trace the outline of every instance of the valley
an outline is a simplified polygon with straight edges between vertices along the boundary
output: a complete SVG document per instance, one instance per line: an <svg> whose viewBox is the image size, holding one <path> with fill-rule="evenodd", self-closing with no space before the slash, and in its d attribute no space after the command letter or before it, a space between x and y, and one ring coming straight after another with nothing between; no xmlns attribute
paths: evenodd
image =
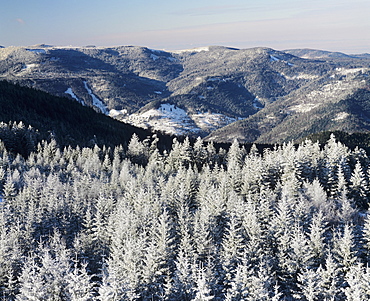
<svg viewBox="0 0 370 301"><path fill-rule="evenodd" d="M217 46L205 47L180 51L164 51L135 46L105 47L60 47L45 45L37 45L30 47L9 47L0 49L0 79L42 90L57 96L69 97L86 106L93 107L96 111L133 125L147 129L175 135L201 137L208 141L223 142L232 142L235 138L242 142L277 143L297 141L312 133L337 130L352 132L370 130L370 112L367 108L370 70L370 55L352 55L318 50L300 49L281 51L260 47L248 49L239 49ZM348 104L360 95L366 98L358 100L355 109Z"/></svg>

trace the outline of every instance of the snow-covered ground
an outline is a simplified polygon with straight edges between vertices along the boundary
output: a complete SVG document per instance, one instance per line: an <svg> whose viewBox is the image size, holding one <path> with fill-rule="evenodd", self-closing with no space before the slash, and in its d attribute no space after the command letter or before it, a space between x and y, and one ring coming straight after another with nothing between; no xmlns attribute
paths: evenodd
<svg viewBox="0 0 370 301"><path fill-rule="evenodd" d="M107 107L104 104L96 95L94 95L92 91L89 87L86 81L84 81L84 86L90 96L92 97L93 103L94 106L101 110L101 112L105 114L109 114Z"/></svg>
<svg viewBox="0 0 370 301"><path fill-rule="evenodd" d="M73 88L69 88L63 93L68 94L77 101L83 105L85 105L84 101L79 99L75 94L72 89Z"/></svg>
<svg viewBox="0 0 370 301"><path fill-rule="evenodd" d="M303 113L308 112L324 103L335 103L345 98L356 90L365 86L367 81L363 80L347 80L346 78L339 80L333 80L322 86L318 89L314 90L304 95L289 107L289 110L299 113ZM357 73L363 70L359 70L349 69L354 71L352 72L347 69L336 70L336 72L341 72L342 75L349 74ZM344 114L339 114L332 120L339 120L343 119L348 116Z"/></svg>
<svg viewBox="0 0 370 301"><path fill-rule="evenodd" d="M171 104L166 104L161 104L158 109L152 109L140 114L136 113L124 118L124 121L139 127L148 128L153 128L154 130L161 131L171 134L182 135L190 132L196 134L204 131L208 132L217 129L237 120L226 116L225 115L212 113L201 113L188 115L186 111Z"/></svg>
<svg viewBox="0 0 370 301"><path fill-rule="evenodd" d="M319 90L315 90L311 92L307 95L308 98L313 100L322 99L329 101L337 102L338 101L347 95L349 95L354 90L361 87L362 83L361 82L353 81L349 81L337 80L339 81L334 81L329 83L325 85Z"/></svg>
<svg viewBox="0 0 370 301"><path fill-rule="evenodd" d="M135 114L130 115L127 119L123 120L138 127L148 128L150 127L158 131L162 131L170 134L174 134L179 135L186 134L188 130L195 132L201 131L196 127L194 123L188 115L186 111L171 104L161 104L158 109L152 109L140 114L135 113Z"/></svg>
<svg viewBox="0 0 370 301"><path fill-rule="evenodd" d="M310 111L315 108L319 107L322 104L318 103L303 103L301 104L300 104L293 106L290 107L289 110L292 111L299 113L305 113Z"/></svg>
<svg viewBox="0 0 370 301"><path fill-rule="evenodd" d="M341 113L337 113L334 119L331 120L336 121L337 121L346 119L349 115L349 113L345 112L339 112Z"/></svg>
<svg viewBox="0 0 370 301"><path fill-rule="evenodd" d="M336 68L336 73L342 75L347 75L359 73L363 73L362 74L367 72L370 70L367 68L348 68L350 69L344 68Z"/></svg>
<svg viewBox="0 0 370 301"><path fill-rule="evenodd" d="M117 118L121 116L121 117L127 115L127 110L123 109L125 110L119 110L111 109L109 112L109 116L113 118Z"/></svg>
<svg viewBox="0 0 370 301"><path fill-rule="evenodd" d="M191 117L199 128L205 131L213 131L219 128L227 125L237 120L235 118L231 118L222 114L212 113L199 113L197 114L192 114Z"/></svg>
<svg viewBox="0 0 370 301"><path fill-rule="evenodd" d="M298 80L296 79L314 80L318 78L320 76L318 75L308 74L302 73L298 73L298 74L293 76L289 76L283 73L280 73L288 80Z"/></svg>

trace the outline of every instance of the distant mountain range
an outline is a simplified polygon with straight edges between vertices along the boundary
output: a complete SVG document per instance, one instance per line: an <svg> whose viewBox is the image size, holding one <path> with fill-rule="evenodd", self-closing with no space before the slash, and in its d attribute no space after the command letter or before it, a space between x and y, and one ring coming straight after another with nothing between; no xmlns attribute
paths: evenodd
<svg viewBox="0 0 370 301"><path fill-rule="evenodd" d="M111 47L57 47L45 45L29 47L12 47L0 48L0 78L45 91L57 96L66 96L85 106L93 107L97 111L133 125L173 134L199 136L218 142L229 142L236 138L243 142L276 143L292 140L297 141L312 133L337 130L353 133L370 130L370 54L348 55L343 53L306 49L279 51L268 48L236 49L216 46L169 52L133 46Z"/></svg>

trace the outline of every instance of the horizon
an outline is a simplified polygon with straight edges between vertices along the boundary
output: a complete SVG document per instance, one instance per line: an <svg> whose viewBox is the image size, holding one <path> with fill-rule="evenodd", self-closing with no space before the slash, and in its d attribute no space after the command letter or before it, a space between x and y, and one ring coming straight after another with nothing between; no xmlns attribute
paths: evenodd
<svg viewBox="0 0 370 301"><path fill-rule="evenodd" d="M350 54L370 53L370 41L367 34L370 30L370 20L366 14L370 9L370 2L366 0L313 0L309 2L301 0L262 0L257 3L241 0L231 0L227 2L219 0L213 0L177 2L166 0L159 0L155 3L145 0L132 2L117 0L108 0L103 2L96 0L66 0L60 3L43 0L36 0L31 3L20 0L13 0L4 4L0 13L0 45L25 47L44 43L44 44L79 47L86 45L95 45L99 47L112 47L126 45L134 45L168 51L188 49L214 45L243 49L258 47L272 48L277 50L296 49L311 49Z"/></svg>
<svg viewBox="0 0 370 301"><path fill-rule="evenodd" d="M347 55L357 55L370 54L370 52L352 53L347 53L342 51L338 51L327 49L321 49L305 47L301 48L296 48L278 49L270 47L264 46L259 46L245 47L243 48L230 46L220 45L214 45L200 46L191 48L177 49L158 49L145 46L137 45L53 45L42 43L38 44L30 45L12 45L6 46L0 45L0 50L3 46L3 48L31 48L29 49L36 48L34 49L41 48L39 49L46 48L90 48L104 48L127 47L141 47L156 51L162 51L171 53L172 52L177 53L175 52L189 51L201 49L205 49L211 47L223 47L238 50L243 50L257 48L270 48L274 50L282 52L292 50L303 50L320 51L332 53L341 53ZM202 51L208 51L207 49Z"/></svg>

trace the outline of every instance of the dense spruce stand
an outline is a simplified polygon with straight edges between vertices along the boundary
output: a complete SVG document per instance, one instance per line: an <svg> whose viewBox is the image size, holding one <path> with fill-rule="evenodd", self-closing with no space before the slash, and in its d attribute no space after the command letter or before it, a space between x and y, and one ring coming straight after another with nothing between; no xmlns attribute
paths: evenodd
<svg viewBox="0 0 370 301"><path fill-rule="evenodd" d="M186 138L182 143L175 139L169 153L157 150L155 138L150 145L134 135L125 151L119 145L113 149L96 147L66 147L61 150L55 141L43 142L25 158L10 152L0 143L0 169L2 197L0 205L0 289L3 300L366 300L370 298L370 220L367 215L369 196L369 157L360 149L350 150L332 136L324 147L307 139L298 146L288 143L260 154L254 146L248 152L235 141L227 151L204 143L199 138L193 146Z"/></svg>

